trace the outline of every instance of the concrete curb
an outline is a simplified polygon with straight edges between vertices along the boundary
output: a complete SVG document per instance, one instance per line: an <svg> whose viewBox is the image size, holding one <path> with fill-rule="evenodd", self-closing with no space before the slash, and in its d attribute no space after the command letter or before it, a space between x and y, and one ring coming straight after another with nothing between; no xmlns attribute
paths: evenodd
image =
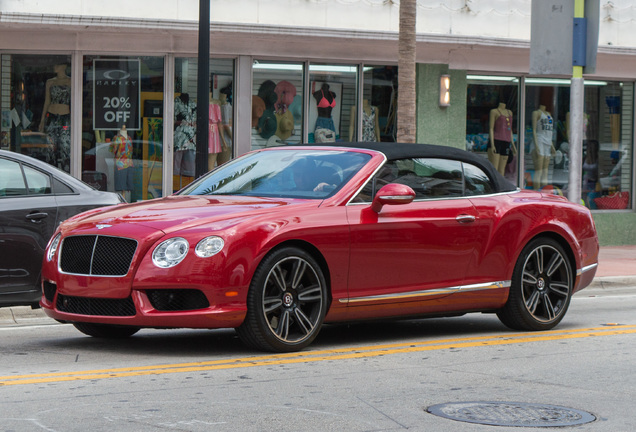
<svg viewBox="0 0 636 432"><path fill-rule="evenodd" d="M636 292L636 275L634 276L608 276L595 278L589 286L575 295L579 296L619 295ZM47 317L42 309L32 309L28 306L0 308L0 327L59 324L54 319Z"/></svg>

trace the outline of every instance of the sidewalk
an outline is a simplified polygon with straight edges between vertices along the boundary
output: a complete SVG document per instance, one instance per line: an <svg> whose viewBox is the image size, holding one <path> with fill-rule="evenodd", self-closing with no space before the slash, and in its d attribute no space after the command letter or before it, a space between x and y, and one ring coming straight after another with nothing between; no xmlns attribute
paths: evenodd
<svg viewBox="0 0 636 432"><path fill-rule="evenodd" d="M594 290L601 293L605 290L609 291L622 288L632 287L636 287L636 245L632 246L615 246L601 247L599 257L599 264L594 281L586 290ZM41 309L34 310L29 307L12 307L8 308L0 308L0 327L55 324L57 322L52 319L47 317Z"/></svg>

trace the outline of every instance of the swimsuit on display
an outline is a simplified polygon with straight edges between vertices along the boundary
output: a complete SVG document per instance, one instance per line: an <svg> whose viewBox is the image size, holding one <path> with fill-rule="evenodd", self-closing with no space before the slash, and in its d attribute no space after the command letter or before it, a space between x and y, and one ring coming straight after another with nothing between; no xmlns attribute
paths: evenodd
<svg viewBox="0 0 636 432"><path fill-rule="evenodd" d="M70 86L62 85L52 85L50 88L50 92L51 104L55 104L70 105L71 97L71 90Z"/></svg>
<svg viewBox="0 0 636 432"><path fill-rule="evenodd" d="M536 139L536 144L539 155L544 156L550 156L551 154L553 131L554 126L552 117L548 114L541 111L541 115L537 122Z"/></svg>
<svg viewBox="0 0 636 432"><path fill-rule="evenodd" d="M495 119L494 130L494 139L504 141L510 142L512 137L511 131L512 115L505 115L499 111L500 115Z"/></svg>
<svg viewBox="0 0 636 432"><path fill-rule="evenodd" d="M362 141L368 142L372 142L377 141L376 133L375 128L376 123L375 119L376 115L376 108L372 106L370 109L370 114L368 114L363 109L363 126Z"/></svg>
<svg viewBox="0 0 636 432"><path fill-rule="evenodd" d="M336 104L336 101L334 97L331 102L324 96L324 93L322 89L321 91L322 97L318 103L317 106L319 108L327 108L332 107L330 108L335 108Z"/></svg>
<svg viewBox="0 0 636 432"><path fill-rule="evenodd" d="M209 137L208 150L210 154L222 153L222 148L221 144L219 126L222 120L220 105L211 103L209 106Z"/></svg>

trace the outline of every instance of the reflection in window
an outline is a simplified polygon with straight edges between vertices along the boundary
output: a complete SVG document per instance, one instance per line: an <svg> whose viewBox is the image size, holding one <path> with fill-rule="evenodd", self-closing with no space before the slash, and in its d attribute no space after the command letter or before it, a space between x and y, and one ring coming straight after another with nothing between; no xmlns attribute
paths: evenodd
<svg viewBox="0 0 636 432"><path fill-rule="evenodd" d="M308 142L352 141L355 135L356 126L357 76L357 67L342 65L323 65L313 64L308 67L310 72L309 123Z"/></svg>
<svg viewBox="0 0 636 432"><path fill-rule="evenodd" d="M466 149L488 158L498 171L513 183L517 184L517 164L514 156L518 151L518 79L514 77L468 75L467 98Z"/></svg>
<svg viewBox="0 0 636 432"><path fill-rule="evenodd" d="M83 84L82 91L83 105L82 120L82 179L98 189L118 192L129 202L162 197L163 137L163 109L164 63L161 57L83 56Z"/></svg>
<svg viewBox="0 0 636 432"><path fill-rule="evenodd" d="M589 80L585 82L585 92L582 152L582 172L581 201L591 209L615 209L626 208L630 205L632 153L632 110L633 84ZM538 79L528 79L526 90L526 126L524 181L526 188L546 191L567 196L569 180L570 128L570 115L569 111L570 89L569 80L552 80L548 83Z"/></svg>
<svg viewBox="0 0 636 432"><path fill-rule="evenodd" d="M198 58L175 58L175 75L173 153L173 191L179 190L194 180L195 172L197 102L197 80ZM210 89L209 113L208 161L207 165L209 170L231 159L233 150L233 126L234 64L231 59L211 59L209 65L211 78Z"/></svg>
<svg viewBox="0 0 636 432"><path fill-rule="evenodd" d="M300 143L302 139L303 108L303 65L299 63L274 63L255 60L253 67L252 116L252 145L253 149Z"/></svg>
<svg viewBox="0 0 636 432"><path fill-rule="evenodd" d="M0 133L0 148L25 154L43 161L70 173L71 119L71 100L70 55L8 55L1 55L2 65L2 83L8 85L7 97L3 97L1 106L2 118Z"/></svg>
<svg viewBox="0 0 636 432"><path fill-rule="evenodd" d="M363 84L362 129L360 137L361 141L371 142L382 141L395 142L397 134L397 111L398 71L397 66L364 66Z"/></svg>

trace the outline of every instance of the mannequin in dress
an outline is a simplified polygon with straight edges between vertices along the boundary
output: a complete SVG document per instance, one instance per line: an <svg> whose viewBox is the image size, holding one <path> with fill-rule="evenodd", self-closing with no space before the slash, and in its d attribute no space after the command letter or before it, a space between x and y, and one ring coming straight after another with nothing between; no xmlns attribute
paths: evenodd
<svg viewBox="0 0 636 432"><path fill-rule="evenodd" d="M208 153L208 170L213 170L216 166L218 154L222 152L223 148L227 147L224 135L221 131L223 127L221 109L221 101L210 97L209 114L209 130Z"/></svg>
<svg viewBox="0 0 636 432"><path fill-rule="evenodd" d="M363 99L363 107L362 114L363 116L361 141L368 142L380 142L379 111L376 106L371 106L368 99ZM356 108L354 105L351 109L351 123L349 131L349 140L353 142L354 132L356 129Z"/></svg>
<svg viewBox="0 0 636 432"><path fill-rule="evenodd" d="M220 95L220 104L222 124L221 129L221 133L223 146L222 151L217 157L217 163L222 164L230 160L232 155L233 133L232 129L233 125L233 109L231 104L228 99L228 95L222 88Z"/></svg>
<svg viewBox="0 0 636 432"><path fill-rule="evenodd" d="M45 99L38 131L47 133L55 145L55 160L53 164L66 171L69 172L70 168L70 112L71 90L71 79L66 73L67 65L62 63L54 66L55 77L48 79L45 86Z"/></svg>
<svg viewBox="0 0 636 432"><path fill-rule="evenodd" d="M546 109L546 105L540 105L538 110L532 112L532 124L534 147L535 176L534 185L535 189L540 189L548 184L548 170L551 158L556 152L552 141L554 126L554 121L550 113Z"/></svg>
<svg viewBox="0 0 636 432"><path fill-rule="evenodd" d="M514 145L512 126L513 115L512 111L507 109L505 103L499 103L498 107L491 110L489 116L489 139L488 158L493 165L503 176L510 152L516 155L516 149Z"/></svg>
<svg viewBox="0 0 636 432"><path fill-rule="evenodd" d="M113 139L109 147L110 151L115 155L115 167L114 172L115 188L129 203L131 198L131 191L133 187L133 161L132 157L133 147L132 139L127 134L126 126L122 125L121 129Z"/></svg>

